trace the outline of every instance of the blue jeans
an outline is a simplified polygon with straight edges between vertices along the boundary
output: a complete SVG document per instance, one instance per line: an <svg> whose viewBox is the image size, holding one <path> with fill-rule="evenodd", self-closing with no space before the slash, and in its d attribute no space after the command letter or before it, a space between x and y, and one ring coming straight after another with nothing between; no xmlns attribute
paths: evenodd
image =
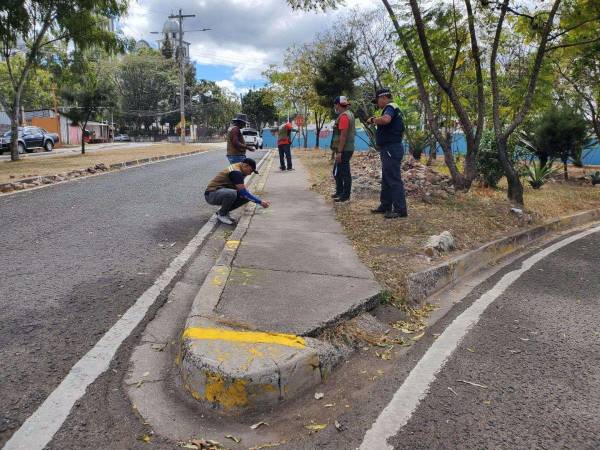
<svg viewBox="0 0 600 450"><path fill-rule="evenodd" d="M380 146L380 154L382 166L382 185L380 199L381 209L392 210L402 214L407 214L407 207L403 182L401 176L401 164L404 153L404 148L401 142Z"/></svg>
<svg viewBox="0 0 600 450"><path fill-rule="evenodd" d="M244 160L247 157L244 155L227 155L227 158L231 164L238 163Z"/></svg>

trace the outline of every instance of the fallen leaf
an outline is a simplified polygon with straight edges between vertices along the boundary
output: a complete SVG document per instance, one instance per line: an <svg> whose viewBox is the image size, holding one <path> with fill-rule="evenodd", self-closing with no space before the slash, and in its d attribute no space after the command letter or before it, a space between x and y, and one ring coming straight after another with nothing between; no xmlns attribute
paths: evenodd
<svg viewBox="0 0 600 450"><path fill-rule="evenodd" d="M144 372L146 373L143 373L142 377L146 377L149 376L150 373L148 372Z"/></svg>
<svg viewBox="0 0 600 450"><path fill-rule="evenodd" d="M475 353L475 349L472 347L468 347L467 350L472 353Z"/></svg>
<svg viewBox="0 0 600 450"><path fill-rule="evenodd" d="M149 435L145 434L140 436L139 437L138 435L137 440L141 441L145 443L150 443L151 441L151 437Z"/></svg>
<svg viewBox="0 0 600 450"><path fill-rule="evenodd" d="M165 343L163 344L152 344L151 348L156 351L161 352L166 348L167 344Z"/></svg>
<svg viewBox="0 0 600 450"><path fill-rule="evenodd" d="M465 380L457 380L457 382L459 382L477 387L484 388L482 389L486 389L489 388L485 385L483 385Z"/></svg>
<svg viewBox="0 0 600 450"><path fill-rule="evenodd" d="M329 404L325 404L324 407L332 407L336 405L331 403Z"/></svg>
<svg viewBox="0 0 600 450"><path fill-rule="evenodd" d="M282 445L287 441L280 441L282 442L270 443L264 444L257 446L249 448L249 450L260 450L266 448L270 448L277 447Z"/></svg>
<svg viewBox="0 0 600 450"><path fill-rule="evenodd" d="M515 354L522 353L522 350L509 350L510 353Z"/></svg>
<svg viewBox="0 0 600 450"><path fill-rule="evenodd" d="M448 390L452 392L455 396L458 396L457 392L452 388L450 387L448 387Z"/></svg>
<svg viewBox="0 0 600 450"><path fill-rule="evenodd" d="M241 439L232 435L226 435L225 438L232 440L237 443L240 443L241 441Z"/></svg>
<svg viewBox="0 0 600 450"><path fill-rule="evenodd" d="M491 401L489 400L485 400L483 403L486 405L491 405Z"/></svg>
<svg viewBox="0 0 600 450"><path fill-rule="evenodd" d="M265 422L261 421L262 422L259 422L250 426L250 428L254 430L260 427L261 426L269 426L269 424Z"/></svg>
<svg viewBox="0 0 600 450"><path fill-rule="evenodd" d="M136 384L136 388L140 388L143 385L144 381L145 380L141 380Z"/></svg>
<svg viewBox="0 0 600 450"><path fill-rule="evenodd" d="M425 334L424 332L421 333L415 336L411 337L411 340L416 341L417 341L422 338Z"/></svg>
<svg viewBox="0 0 600 450"><path fill-rule="evenodd" d="M520 340L524 341L528 341L531 339L527 338L519 338Z"/></svg>
<svg viewBox="0 0 600 450"><path fill-rule="evenodd" d="M321 392L318 392L314 394L314 398L317 400L319 400L323 398L324 396L325 395Z"/></svg>
<svg viewBox="0 0 600 450"><path fill-rule="evenodd" d="M195 445L190 443L181 442L177 444L179 445L178 446L182 448L194 450L199 450L199 447Z"/></svg>
<svg viewBox="0 0 600 450"><path fill-rule="evenodd" d="M307 429L313 431L320 431L326 428L327 428L327 424L310 424L303 426Z"/></svg>
<svg viewBox="0 0 600 450"><path fill-rule="evenodd" d="M344 431L344 427L336 420L335 419L334 425L337 430L337 431L341 432Z"/></svg>

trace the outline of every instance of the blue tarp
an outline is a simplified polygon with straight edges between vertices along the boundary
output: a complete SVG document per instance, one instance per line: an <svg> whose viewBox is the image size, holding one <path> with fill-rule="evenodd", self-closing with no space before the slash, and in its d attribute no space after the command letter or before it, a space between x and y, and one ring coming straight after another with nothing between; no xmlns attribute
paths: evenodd
<svg viewBox="0 0 600 450"><path fill-rule="evenodd" d="M585 152L584 164L589 165L600 165L600 146L597 146L590 150ZM358 129L355 144L357 151L363 151L368 149L368 139L364 130ZM466 145L464 135L460 134L456 134L452 145L453 151L460 154L464 154L466 150ZM272 148L276 147L276 137L269 130L265 129L263 133L263 144L265 148ZM329 148L331 140L331 133L326 136L322 136L320 140L320 148L325 149ZM315 145L315 131L308 130L308 148L313 148ZM299 135L294 139L292 147L303 147L303 140ZM438 149L438 154L442 154L441 149ZM294 137L294 133L291 135Z"/></svg>

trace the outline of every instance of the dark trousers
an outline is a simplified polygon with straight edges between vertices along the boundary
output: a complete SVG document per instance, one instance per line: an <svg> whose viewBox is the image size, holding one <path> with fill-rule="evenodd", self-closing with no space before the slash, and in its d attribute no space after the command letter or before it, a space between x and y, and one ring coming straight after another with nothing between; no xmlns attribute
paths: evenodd
<svg viewBox="0 0 600 450"><path fill-rule="evenodd" d="M286 166L285 162L287 161L287 170L292 170L291 144L282 144L278 146L280 162L280 170L286 170Z"/></svg>
<svg viewBox="0 0 600 450"><path fill-rule="evenodd" d="M404 149L402 143L395 143L393 144L387 144L380 147L380 154L382 166L382 185L380 199L381 207L388 210L393 210L402 214L407 213L407 207L403 182L401 176L401 164L404 153Z"/></svg>
<svg viewBox="0 0 600 450"><path fill-rule="evenodd" d="M215 206L221 206L218 214L222 216L226 215L230 212L248 203L248 199L241 197L235 189L222 188L215 191L207 192L205 194L205 198L208 203Z"/></svg>
<svg viewBox="0 0 600 450"><path fill-rule="evenodd" d="M341 162L339 163L336 161L334 165L333 172L336 184L336 194L341 198L349 198L351 193L352 181L350 165L350 161L353 155L353 152L341 152Z"/></svg>

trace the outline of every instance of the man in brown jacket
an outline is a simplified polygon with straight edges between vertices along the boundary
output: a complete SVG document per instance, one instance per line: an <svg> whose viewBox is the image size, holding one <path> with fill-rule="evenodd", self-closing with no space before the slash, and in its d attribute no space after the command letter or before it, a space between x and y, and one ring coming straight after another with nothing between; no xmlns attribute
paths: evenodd
<svg viewBox="0 0 600 450"><path fill-rule="evenodd" d="M231 164L238 163L245 159L247 150L254 151L254 148L246 145L241 130L248 125L247 114L236 114L236 116L232 119L230 127L227 132L227 158Z"/></svg>

